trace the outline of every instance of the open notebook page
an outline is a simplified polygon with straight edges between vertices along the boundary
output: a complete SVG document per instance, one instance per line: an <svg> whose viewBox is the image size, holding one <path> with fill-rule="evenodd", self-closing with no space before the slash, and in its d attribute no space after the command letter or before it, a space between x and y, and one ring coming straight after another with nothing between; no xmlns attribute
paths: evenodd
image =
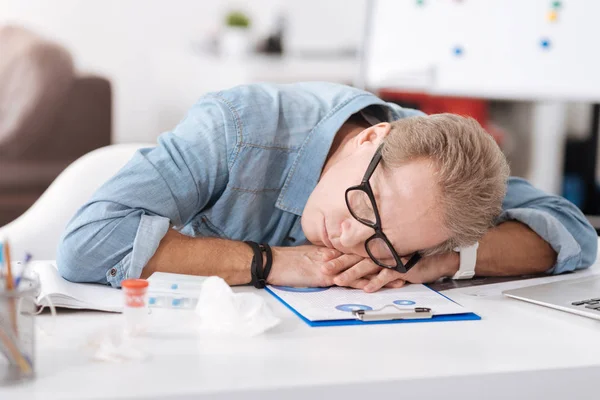
<svg viewBox="0 0 600 400"><path fill-rule="evenodd" d="M47 302L43 300L44 296L48 295L55 306L60 307L80 309L87 309L116 312L121 312L123 308L123 294L120 290L105 285L77 283L69 282L60 276L55 265L50 262L40 262L32 263L32 270L39 275L41 286L41 291L37 299L39 305L47 306Z"/></svg>

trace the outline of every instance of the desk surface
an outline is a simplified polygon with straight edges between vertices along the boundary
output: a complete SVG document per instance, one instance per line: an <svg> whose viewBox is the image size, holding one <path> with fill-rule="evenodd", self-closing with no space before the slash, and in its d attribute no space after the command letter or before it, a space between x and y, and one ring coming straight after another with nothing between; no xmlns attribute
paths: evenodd
<svg viewBox="0 0 600 400"><path fill-rule="evenodd" d="M256 291L266 298L283 323L264 335L252 338L198 338L190 334L154 334L138 340L152 355L146 362L111 363L91 361L91 351L85 348L89 338L120 323L122 315L96 312L60 312L53 336L38 335L37 379L29 383L0 390L0 399L46 399L162 398L167 399L218 398L304 399L308 397L361 398L402 393L404 398L434 398L441 394L446 398L474 399L527 398L597 398L597 378L600 374L600 322L503 297L499 293L476 294L463 289L451 290L451 297L482 316L480 321L310 328L264 291ZM49 315L42 315L37 322L48 329L51 320ZM593 273L600 273L600 266L596 266Z"/></svg>

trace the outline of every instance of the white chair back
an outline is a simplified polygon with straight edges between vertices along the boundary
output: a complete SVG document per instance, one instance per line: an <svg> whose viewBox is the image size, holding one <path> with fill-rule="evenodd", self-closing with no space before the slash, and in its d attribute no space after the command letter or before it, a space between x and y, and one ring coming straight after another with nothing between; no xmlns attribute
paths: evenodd
<svg viewBox="0 0 600 400"><path fill-rule="evenodd" d="M0 229L0 240L7 237L11 243L12 255L15 260L21 259L27 251L31 253L35 260L56 260L56 251L59 240L68 222L75 213L92 195L98 188L126 164L139 148L156 146L153 144L135 143L137 144L120 144L108 146L95 150L81 157L66 168L54 181L42 195L23 215Z"/></svg>

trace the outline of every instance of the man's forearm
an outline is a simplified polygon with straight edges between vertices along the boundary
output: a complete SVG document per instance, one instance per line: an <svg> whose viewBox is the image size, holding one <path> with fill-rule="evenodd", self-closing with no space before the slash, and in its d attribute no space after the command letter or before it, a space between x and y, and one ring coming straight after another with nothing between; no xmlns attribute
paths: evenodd
<svg viewBox="0 0 600 400"><path fill-rule="evenodd" d="M510 276L541 273L545 272L555 264L557 255L550 245L527 226L516 221L508 221L493 228L482 238L478 251L476 269L476 274L482 276Z"/></svg>
<svg viewBox="0 0 600 400"><path fill-rule="evenodd" d="M144 268L141 277L146 278L156 271L184 274L207 276L215 275L221 277L230 285L237 285L246 284L251 281L250 266L253 254L249 246L242 242L215 238L194 238L186 236L174 230L170 229L161 241L155 253Z"/></svg>

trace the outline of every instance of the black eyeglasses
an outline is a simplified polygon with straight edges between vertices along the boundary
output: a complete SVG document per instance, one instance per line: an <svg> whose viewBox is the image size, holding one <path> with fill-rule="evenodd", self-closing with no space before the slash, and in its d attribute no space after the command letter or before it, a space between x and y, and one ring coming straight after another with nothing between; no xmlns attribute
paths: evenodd
<svg viewBox="0 0 600 400"><path fill-rule="evenodd" d="M346 204L352 216L361 223L375 230L375 234L365 241L365 249L372 260L378 265L382 267L393 269L399 272L404 273L411 269L421 258L419 252L412 255L408 262L404 264L388 239L381 229L381 221L380 216L369 180L381 160L381 150L382 146L379 146L367 169L367 170L360 184L347 189L345 193Z"/></svg>

